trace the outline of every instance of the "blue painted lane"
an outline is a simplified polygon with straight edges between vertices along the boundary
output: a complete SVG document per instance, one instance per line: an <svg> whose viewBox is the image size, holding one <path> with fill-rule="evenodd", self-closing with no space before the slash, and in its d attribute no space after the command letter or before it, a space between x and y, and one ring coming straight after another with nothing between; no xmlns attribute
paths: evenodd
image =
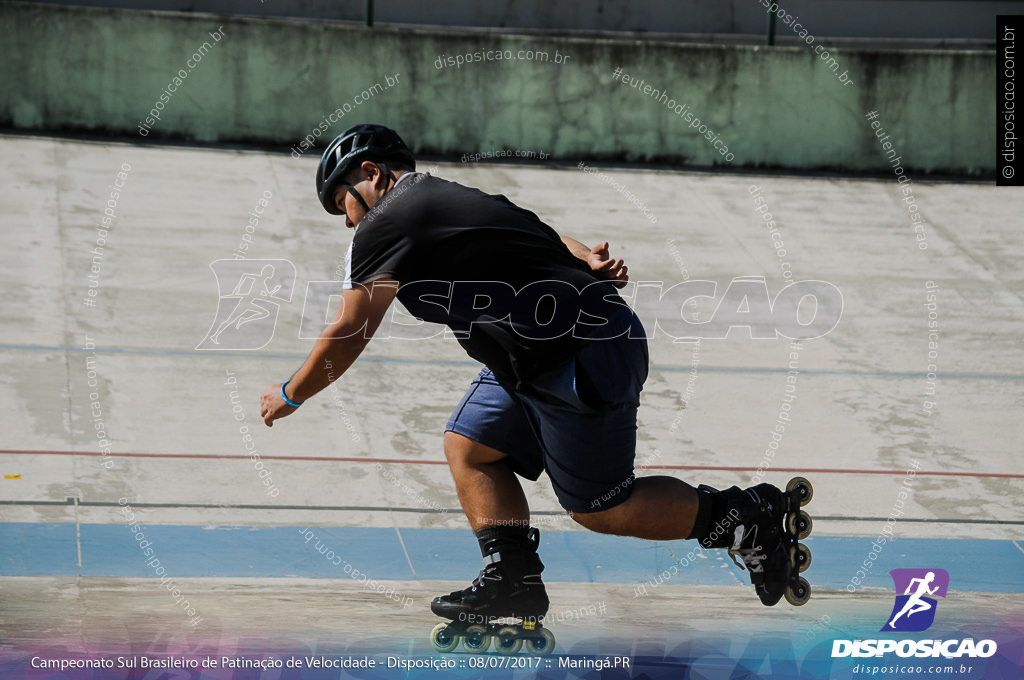
<svg viewBox="0 0 1024 680"><path fill-rule="evenodd" d="M82 575L139 577L158 576L156 569L161 565L168 574L183 577L290 577L343 578L355 569L374 578L387 580L410 579L414 577L394 529L236 526L218 527L145 525L135 535L124 525L81 525ZM44 534L30 540L30 544L48 542ZM69 546L62 540L62 548L74 555L74 542ZM26 525L55 527L70 526L73 539L74 525ZM0 541L6 530L0 527ZM28 536L29 532L22 530L19 535Z"/></svg>
<svg viewBox="0 0 1024 680"><path fill-rule="evenodd" d="M28 575L49 576L72 575L78 574L76 533L74 524L1 523L0 528L0 575Z"/></svg>
<svg viewBox="0 0 1024 680"><path fill-rule="evenodd" d="M61 575L156 577L164 573L178 577L284 577L347 578L358 572L376 580L469 580L479 571L479 552L470 530L333 527L304 527L146 525L135 535L124 525L82 524L50 523L0 523L0 576ZM1012 541L1000 540L903 538L879 547L866 537L813 537L806 542L813 552L813 565L804 576L819 588L846 588L862 568L860 583L853 587L893 588L888 572L895 568L944 568L951 574L951 591L1024 593L1024 552ZM699 551L694 541L655 542L583 532L543 531L541 556L546 565L545 579L552 582L638 583L660 578L668 585L729 585L750 582L723 551Z"/></svg>

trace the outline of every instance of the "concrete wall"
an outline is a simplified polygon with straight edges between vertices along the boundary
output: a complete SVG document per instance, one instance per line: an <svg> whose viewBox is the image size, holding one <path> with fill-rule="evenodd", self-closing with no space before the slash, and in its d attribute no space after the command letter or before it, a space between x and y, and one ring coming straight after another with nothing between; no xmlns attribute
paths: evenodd
<svg viewBox="0 0 1024 680"><path fill-rule="evenodd" d="M757 0L556 0L508 0L496 1L464 0L429 2L422 0L376 0L375 19L379 22L534 29L592 30L685 33L762 34L765 29L765 7ZM995 40L995 15L999 14L1024 14L1024 2L973 0L781 0L780 4L818 36L847 37ZM362 21L364 17L364 0L299 0L258 2L254 0L55 0L67 4L212 13L315 18Z"/></svg>
<svg viewBox="0 0 1024 680"><path fill-rule="evenodd" d="M730 166L881 171L887 167L864 114L873 110L909 169L977 174L994 172L994 52L880 52L833 50L831 56L849 82L843 84L826 63L809 49L720 46L535 36L452 34L430 31L366 28L350 24L0 3L0 47L7 56L0 65L0 125L26 130L84 131L134 136L142 141L170 137L205 142L254 142L290 148L309 134L328 139L356 122L375 121L394 126L417 151L453 157L504 148L531 150L558 160L582 158L726 166L723 155L684 119L651 96L613 79L616 67L661 91L701 119L733 155ZM547 52L549 60L493 60L437 69L438 59L486 50ZM155 107L159 116L143 138L139 127ZM360 94L378 82L381 90L368 98ZM187 77L174 84L179 69Z"/></svg>

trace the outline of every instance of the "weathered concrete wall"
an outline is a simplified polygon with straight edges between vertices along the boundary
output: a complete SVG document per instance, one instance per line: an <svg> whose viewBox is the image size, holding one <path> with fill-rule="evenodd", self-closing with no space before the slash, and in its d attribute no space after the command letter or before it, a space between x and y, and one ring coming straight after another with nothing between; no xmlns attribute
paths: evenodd
<svg viewBox="0 0 1024 680"><path fill-rule="evenodd" d="M376 22L531 29L742 34L762 34L765 30L765 7L760 0L556 0L447 0L443 2L425 2L421 0L376 0L375 15ZM995 40L995 17L999 14L1024 14L1024 2L1001 0L783 0L774 0L793 16L798 17L816 36L843 37ZM363 21L365 4L360 0L299 0L260 2L253 0L43 0L52 3L106 7Z"/></svg>
<svg viewBox="0 0 1024 680"><path fill-rule="evenodd" d="M803 169L881 170L887 167L865 115L874 110L907 169L990 174L995 166L994 52L881 52L834 50L830 56L848 82L842 83L826 61L809 49L741 47L367 28L346 24L7 3L0 5L1 82L0 125L29 130L73 130L136 136L142 139L175 137L204 142L252 142L293 146L309 134L327 138L358 122L375 121L393 126L419 151L454 156L506 148L540 151L556 159L586 158L668 162L695 165L768 166ZM439 58L478 53L484 61L437 69ZM666 93L683 117L641 89L647 84ZM718 139L703 137L685 114L697 116ZM616 67L633 76L637 89L612 78ZM514 58L486 60L486 51L500 51ZM526 51L545 52L549 61L529 60ZM733 156L727 164L720 148L724 145ZM151 111L160 116L144 128Z"/></svg>

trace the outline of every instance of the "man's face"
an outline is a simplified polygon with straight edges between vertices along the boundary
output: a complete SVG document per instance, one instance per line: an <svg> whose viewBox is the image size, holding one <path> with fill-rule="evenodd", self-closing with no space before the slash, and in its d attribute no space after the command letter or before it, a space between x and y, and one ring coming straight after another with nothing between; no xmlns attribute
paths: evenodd
<svg viewBox="0 0 1024 680"><path fill-rule="evenodd" d="M337 186L334 193L334 199L336 204L345 216L345 223L347 228L353 228L362 220L366 213L365 209L355 197L349 192L349 187L356 187L352 184L342 183ZM366 200L366 196L362 197Z"/></svg>
<svg viewBox="0 0 1024 680"><path fill-rule="evenodd" d="M336 204L345 216L347 228L354 228L365 216L367 211L366 206L373 207L386 189L387 182L380 169L374 162L364 161L359 168L352 171L334 191L334 199ZM351 191L357 192L362 198L362 203Z"/></svg>

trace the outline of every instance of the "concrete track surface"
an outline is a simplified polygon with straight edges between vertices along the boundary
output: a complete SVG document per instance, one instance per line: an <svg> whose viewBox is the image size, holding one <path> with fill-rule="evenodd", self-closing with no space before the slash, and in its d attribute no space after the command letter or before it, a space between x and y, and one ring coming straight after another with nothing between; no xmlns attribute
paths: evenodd
<svg viewBox="0 0 1024 680"><path fill-rule="evenodd" d="M529 667L497 669L501 656L435 655L429 645L429 598L466 584L478 571L478 555L445 464L440 441L446 418L479 368L449 339L426 329L388 328L418 338L376 338L348 375L271 430L258 420L258 393L294 372L312 344L299 325L328 303L307 282L333 280L352 233L319 207L312 187L316 158L235 149L171 147L0 135L0 210L5 251L0 304L0 472L0 677L179 677L169 670L57 671L35 668L33 659L195 656L217 662L190 677L407 677L401 668L372 671L302 668L238 670L230 658L360 657L458 661L453 675L576 677L597 673L573 662L627 657L631 667L604 670L602 677L860 677L855 664L905 665L903 658L830 658L835 639L994 639L999 651L989 659L923 660L956 669L928 677L1020 677L1024 649L1024 466L1021 462L1024 302L1023 193L979 183L913 180L911 198L924 217L923 242L911 226L908 198L894 178L799 177L601 167L638 201L574 165L421 164L435 174L507 196L588 245L607 239L636 282L648 282L635 303L650 330L679 323L648 294L652 282L715 281L719 301L735 278L762 276L771 299L791 280L828 282L842 293L842 319L826 336L802 341L752 339L744 326L722 339L678 342L659 329L651 340L652 371L643 394L637 449L638 474L672 474L712 486L749 485L758 468L776 485L802 474L814 483L810 603L762 608L745 577L720 550L703 553L686 541L663 543L588 534L560 511L545 477L526 485L543 543L556 653ZM228 331L224 349L199 350L226 295L214 273L259 273L263 259L293 263L273 263L288 284L263 300L272 323L264 344ZM881 634L896 595L890 569L946 569L951 580L929 631ZM717 301L705 298L674 312L709 321ZM761 324L790 322L760 308L755 295L745 305ZM247 261L222 271L210 264L232 256L245 243ZM766 230L754 196L761 195L780 231ZM884 677L917 677L897 669Z"/></svg>

